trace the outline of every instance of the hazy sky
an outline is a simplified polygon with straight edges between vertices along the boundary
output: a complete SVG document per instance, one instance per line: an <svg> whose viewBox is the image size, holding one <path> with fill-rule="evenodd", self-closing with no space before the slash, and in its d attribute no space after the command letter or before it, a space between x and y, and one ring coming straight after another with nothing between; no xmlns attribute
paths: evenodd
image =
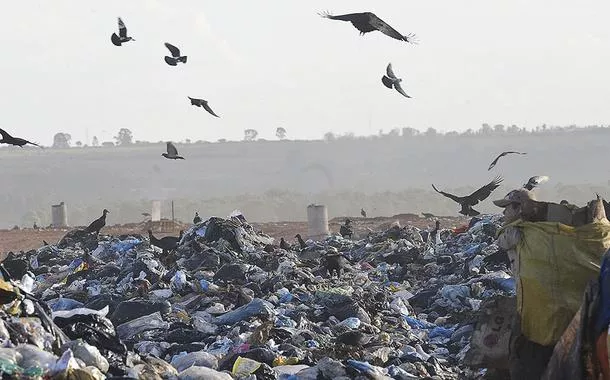
<svg viewBox="0 0 610 380"><path fill-rule="evenodd" d="M241 139L245 128L256 128L262 138L273 138L277 126L285 127L290 138L320 138L325 132L367 134L396 127L435 128L442 130L477 128L484 122L533 127L540 124L597 124L610 122L610 28L607 21L610 5L604 1L447 0L413 1L312 0L304 1L268 0L178 0L106 0L99 2L76 0L8 1L0 15L2 30L0 41L5 54L0 62L0 126L16 134L49 146L56 131L69 132L75 141L97 136L102 140L110 140L122 126L131 129L138 140ZM362 37L350 23L319 18L317 12L324 10L337 14L372 11L402 33L416 33L421 44L412 46L374 31ZM380 78L390 61L412 100L382 86ZM166 41L178 46L188 58L188 64L170 68L163 60ZM110 35L117 30L117 15L122 17L135 41L116 48L110 41ZM206 99L221 118L217 119L190 104L187 95Z"/></svg>

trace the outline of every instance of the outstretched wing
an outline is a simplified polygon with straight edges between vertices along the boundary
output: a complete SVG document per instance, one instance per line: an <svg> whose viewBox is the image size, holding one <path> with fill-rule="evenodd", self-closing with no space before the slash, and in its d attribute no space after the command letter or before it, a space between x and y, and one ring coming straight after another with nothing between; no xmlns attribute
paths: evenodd
<svg viewBox="0 0 610 380"><path fill-rule="evenodd" d="M389 36L398 40L408 40L404 36L381 19L377 15L371 14L369 23L376 29Z"/></svg>
<svg viewBox="0 0 610 380"><path fill-rule="evenodd" d="M121 38L126 38L127 36L127 31L126 27L124 23L120 17L118 17L118 20L119 34Z"/></svg>
<svg viewBox="0 0 610 380"><path fill-rule="evenodd" d="M387 76L391 78L396 78L396 77L393 71L392 65L393 64L389 63L386 70Z"/></svg>
<svg viewBox="0 0 610 380"><path fill-rule="evenodd" d="M6 130L0 129L0 136L1 134L3 141L4 139L8 140L12 139L12 136L5 131Z"/></svg>
<svg viewBox="0 0 610 380"><path fill-rule="evenodd" d="M463 197L459 197L452 194L441 191L436 188L434 184L432 184L433 189L437 192L451 199L456 202L461 204L464 198Z"/></svg>
<svg viewBox="0 0 610 380"><path fill-rule="evenodd" d="M472 206L476 205L479 201L483 201L485 199L496 189L503 180L499 175L496 178L486 185L477 190L468 196L469 204Z"/></svg>
<svg viewBox="0 0 610 380"><path fill-rule="evenodd" d="M217 115L216 115L207 102L203 102L202 105L205 110L211 114L216 117L220 117Z"/></svg>
<svg viewBox="0 0 610 380"><path fill-rule="evenodd" d="M404 90L402 88L400 84L401 83L395 83L394 86L397 91L404 96L408 98L412 98L410 96L406 94Z"/></svg>
<svg viewBox="0 0 610 380"><path fill-rule="evenodd" d="M179 155L177 149L172 142L167 142L167 151L168 155L173 156Z"/></svg>
<svg viewBox="0 0 610 380"><path fill-rule="evenodd" d="M28 141L26 140L27 143L38 147L43 148L43 147L38 144L34 143L30 141Z"/></svg>
<svg viewBox="0 0 610 380"><path fill-rule="evenodd" d="M173 57L178 58L176 57L180 57L180 50L176 47L166 42L164 45L165 45L168 50L169 50Z"/></svg>
<svg viewBox="0 0 610 380"><path fill-rule="evenodd" d="M499 159L500 158L505 154L503 153L502 153L496 157L489 166L488 169L488 171L492 169L497 163Z"/></svg>
<svg viewBox="0 0 610 380"><path fill-rule="evenodd" d="M391 89L393 85L393 83L391 79L385 75L382 78L382 82L384 85L386 87Z"/></svg>
<svg viewBox="0 0 610 380"><path fill-rule="evenodd" d="M327 11L323 11L325 12L320 12L318 13L321 17L330 19L334 20L349 21L354 21L357 17L362 17L363 13L355 13L340 15L336 15L336 16L331 14Z"/></svg>

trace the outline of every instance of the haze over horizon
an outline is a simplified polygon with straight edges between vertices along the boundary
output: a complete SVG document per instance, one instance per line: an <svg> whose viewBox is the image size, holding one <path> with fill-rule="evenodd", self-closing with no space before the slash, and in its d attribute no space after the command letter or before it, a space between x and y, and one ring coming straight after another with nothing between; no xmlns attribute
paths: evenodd
<svg viewBox="0 0 610 380"><path fill-rule="evenodd" d="M449 1L417 3L388 2L372 4L360 0L327 2L288 3L272 0L261 3L196 1L164 2L158 0L108 1L100 4L59 0L52 2L12 2L0 17L4 30L0 39L10 57L0 62L4 91L0 95L4 107L0 128L44 145L51 145L55 132L71 133L72 141L111 140L120 128L129 128L137 139L156 141L242 139L244 128L258 129L259 138L274 138L276 127L285 127L290 139L319 139L327 132L367 135L402 127L459 131L495 123L531 128L541 124L608 124L610 112L604 101L610 97L610 76L605 74L610 63L610 34L605 18L610 5L600 1L554 2L552 8L542 2L511 1L454 3ZM413 46L373 31L362 37L350 23L323 19L316 14L325 9L334 14L372 11L403 34L416 33L420 44ZM380 79L390 61L412 100L382 86ZM178 46L188 58L188 64L172 68L163 62L166 41ZM134 41L117 48L110 43L110 35L117 30L117 16L122 17ZM217 119L190 104L186 96L205 98L221 118Z"/></svg>

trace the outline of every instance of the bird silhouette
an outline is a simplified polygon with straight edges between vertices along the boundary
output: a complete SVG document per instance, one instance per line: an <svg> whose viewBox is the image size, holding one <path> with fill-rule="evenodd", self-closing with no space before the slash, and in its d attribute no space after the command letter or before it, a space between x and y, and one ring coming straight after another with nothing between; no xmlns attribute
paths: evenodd
<svg viewBox="0 0 610 380"><path fill-rule="evenodd" d="M550 177L546 176L534 176L529 179L527 183L523 185L523 189L524 188L528 190L531 190L539 185L548 181Z"/></svg>
<svg viewBox="0 0 610 380"><path fill-rule="evenodd" d="M351 239L353 234L353 231L351 225L350 226L351 221L350 219L346 219L343 225L340 226L340 233L343 238L348 237Z"/></svg>
<svg viewBox="0 0 610 380"><path fill-rule="evenodd" d="M290 251L290 247L284 239L283 236L280 241L280 243L279 247L284 250L289 251Z"/></svg>
<svg viewBox="0 0 610 380"><path fill-rule="evenodd" d="M389 25L373 13L372 12L354 13L334 16L327 12L322 12L318 14L324 18L335 20L347 21L351 22L354 27L359 30L361 35L377 30L392 38L413 44L417 43L415 34L403 35Z"/></svg>
<svg viewBox="0 0 610 380"><path fill-rule="evenodd" d="M193 220L193 224L197 224L201 222L202 220L203 219L199 216L198 212L195 212L195 215Z"/></svg>
<svg viewBox="0 0 610 380"><path fill-rule="evenodd" d="M216 117L219 117L210 107L207 100L200 99L188 97L191 101L191 105L193 105L197 107L203 107L207 112Z"/></svg>
<svg viewBox="0 0 610 380"><path fill-rule="evenodd" d="M361 214L365 219L367 216L366 211L362 208L361 209L360 215Z"/></svg>
<svg viewBox="0 0 610 380"><path fill-rule="evenodd" d="M457 196L438 190L433 183L432 185L433 189L439 193L447 197L460 204L462 208L459 213L466 216L476 216L481 213L477 211L471 207L486 199L499 185L503 180L499 175L492 181L486 185L480 188L471 194L467 196Z"/></svg>
<svg viewBox="0 0 610 380"><path fill-rule="evenodd" d="M40 145L18 137L14 137L2 129L0 129L0 135L3 139L0 139L0 143L2 143L12 145L22 147L27 144L29 144L37 146L42 148Z"/></svg>
<svg viewBox="0 0 610 380"><path fill-rule="evenodd" d="M394 88L398 92L407 98L411 98L411 96L407 95L401 86L400 82L402 82L402 78L397 78L393 71L391 62L389 63L386 69L386 74L382 78L382 82L386 87L391 89Z"/></svg>
<svg viewBox="0 0 610 380"><path fill-rule="evenodd" d="M166 63L171 66L176 66L178 62L181 62L185 64L187 61L187 56L181 56L179 48L178 48L173 45L166 42L164 45L165 45L172 55L171 57L167 56L164 57Z"/></svg>
<svg viewBox="0 0 610 380"><path fill-rule="evenodd" d="M525 155L528 153L513 151L506 151L504 152L503 152L495 158L489 166L488 169L488 171L492 169L497 163L500 158L505 156L509 154L516 154Z"/></svg>
<svg viewBox="0 0 610 380"><path fill-rule="evenodd" d="M118 36L115 32L111 36L111 42L116 46L120 46L124 43L130 41L135 41L135 39L127 36L127 29L124 23L120 17L118 17L118 22L119 34Z"/></svg>
<svg viewBox="0 0 610 380"><path fill-rule="evenodd" d="M178 153L177 149L172 142L167 142L167 151L166 153L162 153L162 157L163 156L168 159L175 159L173 160L180 159L184 159L184 157L178 155Z"/></svg>
<svg viewBox="0 0 610 380"><path fill-rule="evenodd" d="M164 254L168 253L167 252L177 248L181 238L180 237L168 236L158 239L153 235L152 230L149 229L148 232L150 244L162 249Z"/></svg>
<svg viewBox="0 0 610 380"><path fill-rule="evenodd" d="M99 231L105 226L106 222L106 215L110 212L106 209L103 209L102 216L99 218L93 221L85 230L85 232L90 233L95 232L97 236L98 234L99 236Z"/></svg>

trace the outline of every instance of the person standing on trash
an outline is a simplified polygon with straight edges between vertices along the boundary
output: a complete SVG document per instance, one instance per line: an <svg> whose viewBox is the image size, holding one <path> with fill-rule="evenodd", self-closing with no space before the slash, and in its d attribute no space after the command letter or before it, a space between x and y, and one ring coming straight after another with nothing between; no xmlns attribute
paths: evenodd
<svg viewBox="0 0 610 380"><path fill-rule="evenodd" d="M554 346L544 346L531 341L521 333L520 321L517 316L513 321L511 328L511 336L509 346L509 371L511 379L528 380L540 379L553 352ZM517 248L522 236L518 228L510 225L521 218L523 204L529 200L536 200L535 196L532 191L522 188L509 192L503 199L492 201L495 205L504 209L503 213L504 217L503 223L505 227L498 236L498 246L506 251L508 256L515 281L518 285L520 266Z"/></svg>

